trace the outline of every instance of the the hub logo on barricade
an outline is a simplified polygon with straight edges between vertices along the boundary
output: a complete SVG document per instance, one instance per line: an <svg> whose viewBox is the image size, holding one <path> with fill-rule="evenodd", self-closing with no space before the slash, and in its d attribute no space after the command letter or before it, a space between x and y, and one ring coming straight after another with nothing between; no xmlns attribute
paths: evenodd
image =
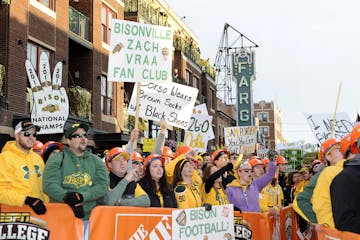
<svg viewBox="0 0 360 240"><path fill-rule="evenodd" d="M235 239L238 240L252 240L252 232L250 228L250 224L242 218L240 217L234 217L234 225Z"/></svg>
<svg viewBox="0 0 360 240"><path fill-rule="evenodd" d="M0 213L0 240L6 239L29 240L49 240L50 232L45 228L45 223L43 220L36 218L30 216L30 213L24 212L15 212L13 213L9 212L4 213Z"/></svg>
<svg viewBox="0 0 360 240"><path fill-rule="evenodd" d="M291 240L292 238L292 217L290 212L289 211L286 215L285 221L286 237L287 240Z"/></svg>

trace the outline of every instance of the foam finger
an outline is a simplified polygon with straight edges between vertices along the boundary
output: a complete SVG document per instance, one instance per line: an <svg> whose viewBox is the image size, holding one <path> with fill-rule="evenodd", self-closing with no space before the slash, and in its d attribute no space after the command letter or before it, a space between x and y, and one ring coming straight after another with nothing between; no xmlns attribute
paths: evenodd
<svg viewBox="0 0 360 240"><path fill-rule="evenodd" d="M55 90L59 90L61 86L62 80L62 66L63 68L62 62L58 62L55 66L53 73L52 80L53 89Z"/></svg>
<svg viewBox="0 0 360 240"><path fill-rule="evenodd" d="M25 66L27 74L30 84L31 88L32 88L32 92L35 93L41 91L42 89L41 85L35 71L33 66L31 62L27 59L26 58L25 65Z"/></svg>
<svg viewBox="0 0 360 240"><path fill-rule="evenodd" d="M50 69L49 60L47 54L44 52L43 51L40 55L40 64L39 68L40 74L39 73L40 77L41 86L42 86L44 90L51 90L52 86L51 82Z"/></svg>

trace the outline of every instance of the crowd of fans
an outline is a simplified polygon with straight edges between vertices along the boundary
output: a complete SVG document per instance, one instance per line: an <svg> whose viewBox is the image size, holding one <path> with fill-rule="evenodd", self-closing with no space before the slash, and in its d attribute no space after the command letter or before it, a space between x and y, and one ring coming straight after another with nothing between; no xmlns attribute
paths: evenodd
<svg viewBox="0 0 360 240"><path fill-rule="evenodd" d="M297 171L287 172L287 160L275 151L270 149L267 157L262 159L256 156L244 156L229 152L225 149L219 149L211 153L196 154L189 146L180 146L175 151L164 145L167 125L164 121L160 122L160 132L152 152L145 157L133 148L139 137L139 130L133 130L126 148L116 147L104 152L102 158L88 151L88 124L72 124L64 133L66 144L52 141L43 144L35 139L40 128L29 121L21 121L14 128L14 141L7 142L0 155L0 203L15 206L29 205L36 214L45 214L47 210L44 202L64 202L70 206L76 217L83 220L85 239L88 238L89 226L88 222L92 209L99 205L180 208L194 208L203 206L207 209L214 205L233 204L235 210L247 212L268 212L277 216L282 207L292 205L299 218L300 234L306 231L310 225L317 227L321 224L345 231L360 233L360 196L356 190L360 182L360 125L356 125L353 130L340 141L333 138L328 139L321 144L320 159L315 159L310 166L305 165Z"/></svg>

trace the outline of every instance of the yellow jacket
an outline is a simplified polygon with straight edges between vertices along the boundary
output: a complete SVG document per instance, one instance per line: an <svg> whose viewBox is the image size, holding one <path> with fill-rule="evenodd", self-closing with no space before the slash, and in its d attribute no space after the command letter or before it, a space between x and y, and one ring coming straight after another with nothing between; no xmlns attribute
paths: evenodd
<svg viewBox="0 0 360 240"><path fill-rule="evenodd" d="M209 193L206 193L204 184L202 187L202 192L203 202L208 204L215 205L220 205L229 204L229 202L227 198L227 196L223 188L222 187L217 189L216 189L213 187L211 188Z"/></svg>
<svg viewBox="0 0 360 240"><path fill-rule="evenodd" d="M178 208L186 209L187 208L195 208L203 206L202 202L202 198L200 190L198 186L194 185L190 185L183 181L181 181L176 185L174 189L176 200L177 200Z"/></svg>
<svg viewBox="0 0 360 240"><path fill-rule="evenodd" d="M261 212L266 212L268 211L270 206L272 206L276 209L280 209L277 207L282 205L282 201L284 198L283 192L281 187L278 183L274 186L269 183L261 192L259 195L259 200Z"/></svg>
<svg viewBox="0 0 360 240"><path fill-rule="evenodd" d="M315 212L317 220L319 224L326 224L333 228L335 227L332 213L332 209L330 191L330 186L333 180L337 174L341 172L343 168L343 164L345 160L340 160L336 165L327 167L323 170L319 176L317 183L314 190L312 199L313 211Z"/></svg>
<svg viewBox="0 0 360 240"><path fill-rule="evenodd" d="M26 154L17 147L15 141L10 141L6 143L0 157L0 203L15 206L23 206L26 198L28 196L41 199L43 201L48 201L47 196L43 193L42 181L44 166L44 162L40 156L31 150Z"/></svg>
<svg viewBox="0 0 360 240"><path fill-rule="evenodd" d="M309 180L302 180L298 185L297 187L296 185L296 188L294 192L294 199L295 199L299 192L300 193L303 189L303 188L309 184Z"/></svg>
<svg viewBox="0 0 360 240"><path fill-rule="evenodd" d="M173 182L174 170L177 163L181 160L185 158L186 157L182 154L180 155L168 163L165 167L166 179L169 184L172 184ZM194 169L192 178L192 182L199 187L202 186L202 179L198 171Z"/></svg>

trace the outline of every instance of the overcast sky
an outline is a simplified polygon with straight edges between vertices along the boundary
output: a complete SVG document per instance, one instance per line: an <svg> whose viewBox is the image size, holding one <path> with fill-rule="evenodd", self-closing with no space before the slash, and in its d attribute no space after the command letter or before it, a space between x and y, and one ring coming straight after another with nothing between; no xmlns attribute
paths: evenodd
<svg viewBox="0 0 360 240"><path fill-rule="evenodd" d="M334 113L339 84L342 80L342 89L337 112L346 112L351 120L355 120L356 113L360 111L360 80L359 76L360 68L360 0L305 0L299 1L277 0L225 0L221 1L197 0L165 0L179 16L185 16L185 22L200 39L201 58L205 59L209 58L213 65L223 30L225 21L259 45L256 51L256 80L253 87L254 101L264 100L269 101L274 100L282 112L283 118L283 132L286 139L290 142L302 139L306 141L315 143L315 139L302 113Z"/></svg>

